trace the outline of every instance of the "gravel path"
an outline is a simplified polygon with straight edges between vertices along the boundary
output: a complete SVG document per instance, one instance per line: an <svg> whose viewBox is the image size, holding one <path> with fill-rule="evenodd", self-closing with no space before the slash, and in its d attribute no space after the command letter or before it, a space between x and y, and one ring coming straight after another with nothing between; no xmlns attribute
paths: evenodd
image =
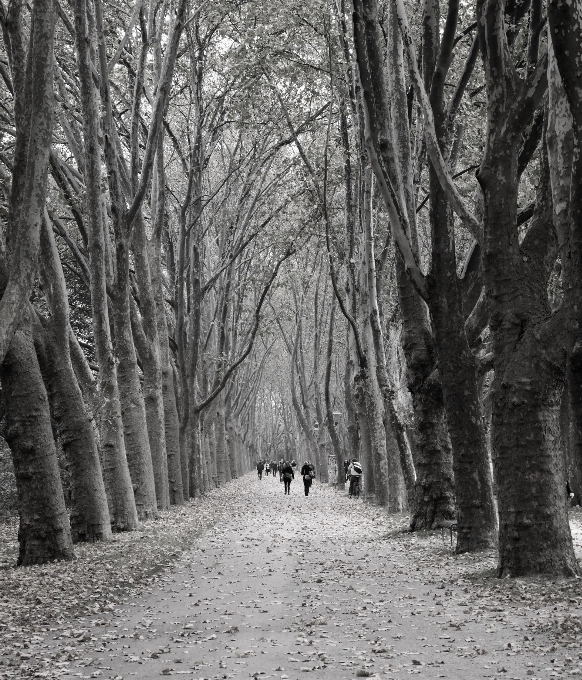
<svg viewBox="0 0 582 680"><path fill-rule="evenodd" d="M462 678L535 679L582 674L576 634L557 645L539 622L551 622L553 601L542 607L534 595L543 584L523 581L501 582L493 577L494 555L455 556L438 532L411 535L400 532L407 525L404 517L389 517L381 510L314 482L310 497L304 497L301 483L293 482L291 496L285 496L278 480L249 475L221 490L222 503L228 503L227 520L201 533L175 563L121 609L92 622L74 622L51 629L53 640L45 639L44 654L59 661L39 677L94 677L148 680L166 675L182 675L193 679L266 678L297 680L307 675L322 680L350 680L357 677L402 678L413 674L423 678ZM580 612L577 603L569 614Z"/></svg>

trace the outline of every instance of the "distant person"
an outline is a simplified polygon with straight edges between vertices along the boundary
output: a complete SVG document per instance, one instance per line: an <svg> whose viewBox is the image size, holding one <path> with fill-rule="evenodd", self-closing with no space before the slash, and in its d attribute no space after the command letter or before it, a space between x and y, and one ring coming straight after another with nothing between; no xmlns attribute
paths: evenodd
<svg viewBox="0 0 582 680"><path fill-rule="evenodd" d="M278 465L276 461L271 461L270 466L273 477L275 479L278 469Z"/></svg>
<svg viewBox="0 0 582 680"><path fill-rule="evenodd" d="M269 476L270 472L270 464L267 462L265 462L265 467L264 471L266 476Z"/></svg>
<svg viewBox="0 0 582 680"><path fill-rule="evenodd" d="M348 471L350 481L349 492L349 496L355 495L354 494L356 486L360 484L362 473L362 468L359 462L355 460L353 460L350 465Z"/></svg>
<svg viewBox="0 0 582 680"><path fill-rule="evenodd" d="M294 460L292 460L291 463L291 465L294 471L296 470L297 466L297 462Z"/></svg>
<svg viewBox="0 0 582 680"><path fill-rule="evenodd" d="M261 460L257 463L257 467L258 479L260 480L262 479L263 471L265 466L263 461Z"/></svg>
<svg viewBox="0 0 582 680"><path fill-rule="evenodd" d="M349 478L349 471L350 461L351 460L347 459L345 460L344 461L344 466L345 480L346 482Z"/></svg>
<svg viewBox="0 0 582 680"><path fill-rule="evenodd" d="M567 501L568 505L571 505L572 501L574 498L574 493L570 485L569 480L566 481L566 485Z"/></svg>
<svg viewBox="0 0 582 680"><path fill-rule="evenodd" d="M301 468L301 474L303 479L305 496L308 496L315 474L314 466L307 460Z"/></svg>
<svg viewBox="0 0 582 680"><path fill-rule="evenodd" d="M282 476L282 472L284 464L284 459L281 459L279 462L278 468L280 481L282 482L283 481Z"/></svg>
<svg viewBox="0 0 582 680"><path fill-rule="evenodd" d="M294 471L292 465L288 462L284 462L283 467L281 472L282 478L284 485L284 492L286 495L290 495L290 488L291 482L294 478Z"/></svg>

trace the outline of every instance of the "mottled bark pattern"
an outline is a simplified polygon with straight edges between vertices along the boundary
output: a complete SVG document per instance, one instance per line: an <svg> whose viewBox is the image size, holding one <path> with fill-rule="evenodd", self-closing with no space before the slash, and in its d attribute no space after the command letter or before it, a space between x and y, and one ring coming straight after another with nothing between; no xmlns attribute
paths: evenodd
<svg viewBox="0 0 582 680"><path fill-rule="evenodd" d="M23 322L22 326L15 334L0 371L0 376L6 409L6 425L5 438L12 452L17 486L20 520L18 565L42 564L52 560L73 559L74 555L67 511L65 505L54 439L52 433L48 401L28 324Z"/></svg>

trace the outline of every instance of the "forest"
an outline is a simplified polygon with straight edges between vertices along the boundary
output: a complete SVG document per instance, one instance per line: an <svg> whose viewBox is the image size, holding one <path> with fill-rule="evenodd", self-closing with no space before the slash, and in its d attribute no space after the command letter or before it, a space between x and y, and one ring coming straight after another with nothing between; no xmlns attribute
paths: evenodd
<svg viewBox="0 0 582 680"><path fill-rule="evenodd" d="M344 460L362 461L364 500L390 514L407 513L410 532L455 526L456 554L496 550L498 577L580 576L568 518L568 508L582 504L582 8L580 0L240 0L30 0L0 0L0 376L1 384L0 513L18 516L18 566L74 559L77 544L109 541L175 506L183 506L252 471L258 460L312 460L318 481L344 491Z"/></svg>

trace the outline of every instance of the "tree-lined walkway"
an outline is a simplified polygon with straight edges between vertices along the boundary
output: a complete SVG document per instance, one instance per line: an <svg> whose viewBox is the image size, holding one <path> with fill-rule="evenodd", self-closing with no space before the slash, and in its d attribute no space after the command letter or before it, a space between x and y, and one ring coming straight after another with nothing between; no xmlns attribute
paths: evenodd
<svg viewBox="0 0 582 680"><path fill-rule="evenodd" d="M362 677L401 678L413 673L422 678L543 678L582 673L582 660L578 666L579 601L575 599L578 581L503 580L493 578L494 554L454 556L439 534L400 534L407 521L315 483L308 499L297 481L293 483L291 496L284 496L281 483L269 476L260 482L252 474L211 493L200 505L220 507L219 525L209 521L174 565L132 596L121 610L54 625L38 632L44 643L34 651L34 636L28 651L20 645L9 653L25 656L22 667L0 665L0 677L49 677L158 678L165 674L196 678L299 678L308 672L320 680ZM545 628L562 633L557 643ZM46 659L44 669L31 670L40 659ZM32 568L31 574L47 573L47 568Z"/></svg>

